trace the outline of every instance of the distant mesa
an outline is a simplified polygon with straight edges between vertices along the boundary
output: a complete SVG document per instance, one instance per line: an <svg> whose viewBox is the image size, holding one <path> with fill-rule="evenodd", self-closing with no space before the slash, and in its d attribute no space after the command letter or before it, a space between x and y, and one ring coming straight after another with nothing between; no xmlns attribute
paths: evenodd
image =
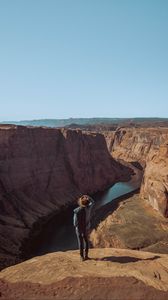
<svg viewBox="0 0 168 300"><path fill-rule="evenodd" d="M108 125L116 125L116 123L119 127L120 125L127 126L143 126L147 127L152 126L168 126L168 118L139 118L98 118L94 117L96 118L79 118L59 119L45 119L31 120L11 121L5 121L1 123L4 123L28 126L37 126L58 127L63 127L71 125L78 125L76 126L83 125L97 125L101 124Z"/></svg>

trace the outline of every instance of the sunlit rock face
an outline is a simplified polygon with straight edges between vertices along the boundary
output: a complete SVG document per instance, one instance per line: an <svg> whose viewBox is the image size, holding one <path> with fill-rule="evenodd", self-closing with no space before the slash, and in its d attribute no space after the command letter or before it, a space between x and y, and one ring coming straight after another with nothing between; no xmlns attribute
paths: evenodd
<svg viewBox="0 0 168 300"><path fill-rule="evenodd" d="M36 222L48 216L60 211L63 207L74 203L79 196L84 193L93 193L104 189L117 181L124 180L128 180L130 176L130 169L123 166L116 162L111 156L107 148L104 136L97 133L84 133L79 130L71 130L48 128L39 128L5 125L1 125L0 128L0 266L9 265L17 261L20 254L20 247L24 239L28 237L30 231Z"/></svg>
<svg viewBox="0 0 168 300"><path fill-rule="evenodd" d="M144 175L143 182L141 189L141 197L146 199L151 205L163 215L168 218L168 144L162 144L164 145L160 145L159 149L155 151L150 151L150 152L147 158L145 171Z"/></svg>
<svg viewBox="0 0 168 300"><path fill-rule="evenodd" d="M104 134L107 144L108 149L114 158L121 159L125 161L136 161L142 164L142 166L145 166L147 156L150 150L157 150L161 144L168 140L168 128L137 128L133 127L133 128L122 127L113 132L104 132Z"/></svg>
<svg viewBox="0 0 168 300"><path fill-rule="evenodd" d="M81 262L79 258L79 250L71 251L50 253L43 256L39 256L27 261L5 269L0 272L0 290L2 299L26 299L33 300L46 299L84 300L93 299L97 300L102 299L110 300L133 299L140 300L144 299L163 300L167 300L168 296L168 256L164 254L153 253L124 249L106 248L102 249L98 248L96 249L90 249L90 260Z"/></svg>
<svg viewBox="0 0 168 300"><path fill-rule="evenodd" d="M126 128L119 128L114 132L105 132L104 134L107 144L109 150L113 157L117 159L121 159L125 161L133 162L139 162L145 171L143 182L141 189L141 197L146 199L150 204L164 216L168 216L168 149L167 151L168 145L166 144L168 140L168 128Z"/></svg>

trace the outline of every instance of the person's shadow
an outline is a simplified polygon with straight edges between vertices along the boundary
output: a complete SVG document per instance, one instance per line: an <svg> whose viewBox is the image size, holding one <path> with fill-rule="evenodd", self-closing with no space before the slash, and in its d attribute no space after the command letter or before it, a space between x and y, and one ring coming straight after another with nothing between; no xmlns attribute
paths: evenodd
<svg viewBox="0 0 168 300"><path fill-rule="evenodd" d="M91 258L91 260L102 261L104 261L117 262L122 264L127 263L135 262L143 260L144 261L156 260L156 259L160 258L160 256L156 256L144 259L134 257L126 256L116 256L118 257L112 256L108 256L106 257L101 258L99 259L100 258L93 259L95 258Z"/></svg>

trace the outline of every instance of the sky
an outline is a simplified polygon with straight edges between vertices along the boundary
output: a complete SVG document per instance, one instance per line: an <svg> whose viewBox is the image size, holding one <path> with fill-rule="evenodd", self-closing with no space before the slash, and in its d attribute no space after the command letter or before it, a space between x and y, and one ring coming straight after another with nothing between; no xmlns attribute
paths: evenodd
<svg viewBox="0 0 168 300"><path fill-rule="evenodd" d="M168 0L0 0L0 121L39 119L43 118L100 117L168 117Z"/></svg>

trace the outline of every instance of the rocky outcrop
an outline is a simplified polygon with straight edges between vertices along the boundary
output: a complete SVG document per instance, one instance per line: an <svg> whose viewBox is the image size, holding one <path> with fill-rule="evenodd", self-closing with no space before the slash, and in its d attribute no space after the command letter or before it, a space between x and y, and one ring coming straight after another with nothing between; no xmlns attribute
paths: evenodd
<svg viewBox="0 0 168 300"><path fill-rule="evenodd" d="M121 127L114 131L104 131L103 133L105 137L109 151L115 159L121 159L130 162L139 162L143 166L145 166L147 156L150 150L157 150L161 144L168 140L168 128L135 128Z"/></svg>
<svg viewBox="0 0 168 300"><path fill-rule="evenodd" d="M94 247L100 247L104 248L109 247L121 248L138 249L154 252L167 253L168 255L168 219L166 219L161 215L154 211L150 204L145 200L140 198L139 194L136 194L131 197L127 199L118 200L118 209L114 202L106 205L108 207L103 207L101 213L101 221L98 220L97 225L92 227L94 228L92 231L90 237L91 242Z"/></svg>
<svg viewBox="0 0 168 300"><path fill-rule="evenodd" d="M104 189L117 181L130 179L131 170L121 165L114 160L108 152L105 140L102 134L84 133L81 131L61 129L24 127L20 126L1 125L0 128L0 266L13 264L19 259L21 243L28 237L31 230L37 230L36 225L39 221L43 222L46 218L56 214L66 206L74 204L77 197L84 193L93 193Z"/></svg>
<svg viewBox="0 0 168 300"><path fill-rule="evenodd" d="M34 258L18 265L5 269L0 272L0 285L1 299L55 299L64 299L75 300L80 299L84 300L89 299L102 300L127 300L134 299L138 300L145 299L151 300L162 299L167 299L168 295L168 255L150 253L148 252L135 251L120 249L107 249L90 249L90 260L82 262L79 261L79 255L78 251L57 252Z"/></svg>
<svg viewBox="0 0 168 300"><path fill-rule="evenodd" d="M150 152L147 158L146 166L143 181L141 188L141 197L146 199L152 206L153 208L157 210L163 215L168 218L168 144L164 144L160 146L158 150L154 151L155 150L151 151Z"/></svg>

